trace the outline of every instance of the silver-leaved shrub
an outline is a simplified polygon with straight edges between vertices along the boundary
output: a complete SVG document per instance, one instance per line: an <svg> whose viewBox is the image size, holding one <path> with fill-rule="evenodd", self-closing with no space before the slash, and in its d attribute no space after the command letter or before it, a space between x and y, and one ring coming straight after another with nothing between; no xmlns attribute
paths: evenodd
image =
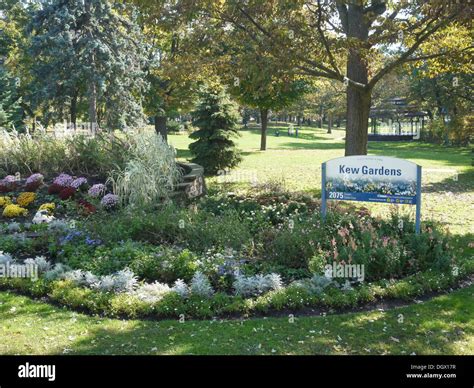
<svg viewBox="0 0 474 388"><path fill-rule="evenodd" d="M211 297L214 292L209 280L206 275L199 271L197 271L194 275L191 281L189 288L191 295L198 295L204 297Z"/></svg>
<svg viewBox="0 0 474 388"><path fill-rule="evenodd" d="M237 275L233 284L233 287L236 295L247 297L260 295L269 291L281 289L283 286L282 280L280 275L275 273L265 275L261 275L261 274L253 276Z"/></svg>

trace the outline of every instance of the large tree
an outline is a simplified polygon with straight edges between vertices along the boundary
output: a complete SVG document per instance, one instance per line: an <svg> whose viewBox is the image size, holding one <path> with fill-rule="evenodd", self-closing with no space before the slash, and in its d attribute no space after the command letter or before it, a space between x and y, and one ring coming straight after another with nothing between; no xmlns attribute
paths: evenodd
<svg viewBox="0 0 474 388"><path fill-rule="evenodd" d="M231 68L227 74L231 76L229 80L231 94L235 96L237 100L244 105L259 109L261 124L261 133L260 150L263 151L267 149L267 137L268 117L270 110L279 110L289 106L296 100L301 97L307 89L304 81L296 78L291 74L280 70L272 58L262 56L248 55L248 53L244 53L239 56L233 56L233 60Z"/></svg>
<svg viewBox="0 0 474 388"><path fill-rule="evenodd" d="M29 52L36 59L32 68L32 72L35 82L36 100L38 104L46 101L57 109L68 105L70 121L75 123L80 99L85 98L88 102L88 115L91 126L102 121L110 128L123 128L139 122L142 116L140 94L144 87L142 69L145 60L141 34L134 20L134 13L118 3L100 0L53 0L37 6L32 12L29 30L33 36Z"/></svg>
<svg viewBox="0 0 474 388"><path fill-rule="evenodd" d="M231 24L256 45L258 52L270 55L289 67L297 69L304 75L327 78L341 82L346 86L347 118L345 155L366 154L367 146L368 119L373 88L383 77L402 64L422 59L452 55L456 52L472 49L472 42L464 42L427 54L423 52L423 45L435 34L457 23L469 23L472 7L469 2L416 0L410 1L368 0L249 0L245 1L235 0L222 1L204 0L191 2L184 0L168 3L182 14L214 29L217 22L223 25Z"/></svg>

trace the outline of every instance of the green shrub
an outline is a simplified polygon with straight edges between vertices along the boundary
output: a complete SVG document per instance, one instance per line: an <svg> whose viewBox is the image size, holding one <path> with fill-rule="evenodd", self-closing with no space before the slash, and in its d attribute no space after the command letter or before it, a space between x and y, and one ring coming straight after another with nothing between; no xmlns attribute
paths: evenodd
<svg viewBox="0 0 474 388"><path fill-rule="evenodd" d="M193 126L200 128L189 136L197 141L190 144L189 148L194 157L193 162L197 163L204 167L206 174L211 175L215 174L220 170L234 167L239 164L241 160L240 153L236 148L232 138L238 135L238 123L240 120L238 111L238 107L229 97L222 88L221 90L206 90L201 93L201 100L196 110L192 113L193 117Z"/></svg>

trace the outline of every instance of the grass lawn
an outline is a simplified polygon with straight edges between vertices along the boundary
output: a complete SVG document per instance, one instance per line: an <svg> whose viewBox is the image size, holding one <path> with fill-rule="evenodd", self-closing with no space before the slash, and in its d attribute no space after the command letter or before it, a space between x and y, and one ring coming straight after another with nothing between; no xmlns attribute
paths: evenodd
<svg viewBox="0 0 474 388"><path fill-rule="evenodd" d="M284 125L271 123L268 130L267 151L259 151L260 135L258 128L241 131L241 136L237 139L238 147L243 151L244 159L234 172L236 179L242 177L248 181L254 177L260 182L272 180L283 182L288 189L306 191L319 195L321 187L321 163L332 158L344 156L344 131L335 129L332 134L327 134L325 130L313 127L303 127L299 132L298 138L288 136ZM473 156L469 148L449 147L417 142L369 142L369 154L389 156L407 159L421 165L423 170L422 218L436 220L448 225L452 233L461 234L474 233L474 169L471 165ZM184 159L192 158L187 147L191 141L187 135L171 135L169 141L177 150L179 158ZM377 214L386 213L390 207L382 204L364 204ZM403 205L404 211L414 212L414 206ZM274 136L277 129L281 132L279 137ZM209 182L216 182L215 178Z"/></svg>
<svg viewBox="0 0 474 388"><path fill-rule="evenodd" d="M425 302L388 310L313 317L296 317L293 323L288 317L222 321L160 321L118 320L87 316L8 292L0 292L0 354L372 354L474 354L474 285ZM422 165L424 169L422 218L428 219L434 218L443 222L459 237L459 244L474 242L474 170L471 166L471 155L468 149L450 148L415 142L397 143L369 143L369 154L406 158ZM344 155L343 131L335 130L331 135L320 129L304 127L297 138L287 136L284 128L280 126L280 137L275 137L276 126L269 127L268 151L259 152L259 129L244 130L237 142L245 157L236 172L244 177L257 176L258 181L283 180L288 189L305 191L316 194L320 192L320 162ZM177 148L179 159L191 158L187 147L190 141L187 135L170 135L170 142ZM388 206L370 205L375 212L387 212ZM217 184L217 179L213 178L210 183Z"/></svg>
<svg viewBox="0 0 474 388"><path fill-rule="evenodd" d="M193 354L237 354L241 355L268 354L368 354L372 355L389 354L474 354L474 285L464 289L421 303L389 310L314 317L295 317L294 322L287 318L259 318L250 320L220 321L140 321L136 320L126 321L98 318L72 312L21 296L5 292L0 293L0 354L168 354L172 355Z"/></svg>

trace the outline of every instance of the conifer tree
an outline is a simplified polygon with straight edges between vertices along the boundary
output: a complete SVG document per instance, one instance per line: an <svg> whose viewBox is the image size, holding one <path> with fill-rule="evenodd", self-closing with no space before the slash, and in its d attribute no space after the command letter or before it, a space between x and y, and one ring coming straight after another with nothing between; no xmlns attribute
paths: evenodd
<svg viewBox="0 0 474 388"><path fill-rule="evenodd" d="M203 166L208 175L215 174L220 170L235 167L241 161L240 152L237 148L232 138L238 134L237 130L240 119L237 105L233 102L222 88L208 89L201 93L201 100L197 108L193 113L193 125L200 129L190 135L191 139L197 139L194 143L190 144L189 148L194 157L192 161Z"/></svg>

